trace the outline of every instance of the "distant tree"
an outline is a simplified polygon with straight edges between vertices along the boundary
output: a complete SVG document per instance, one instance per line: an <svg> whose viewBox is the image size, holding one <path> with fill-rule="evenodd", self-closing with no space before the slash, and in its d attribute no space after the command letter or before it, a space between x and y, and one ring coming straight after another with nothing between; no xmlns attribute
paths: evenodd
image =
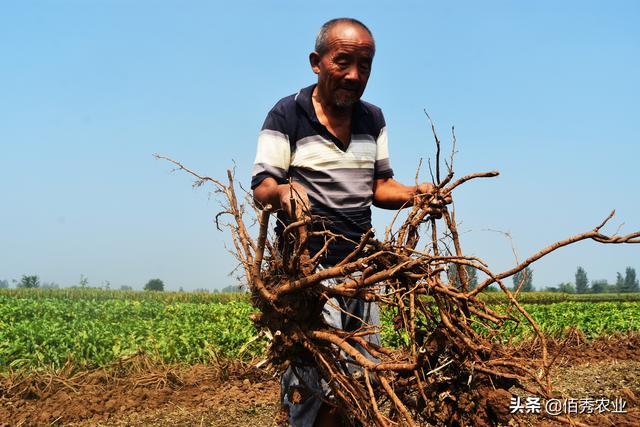
<svg viewBox="0 0 640 427"><path fill-rule="evenodd" d="M121 291L130 291L134 289L130 286L126 285L121 285L120 288Z"/></svg>
<svg viewBox="0 0 640 427"><path fill-rule="evenodd" d="M39 277L36 275L23 275L20 281L17 285L18 288L38 288L40 285Z"/></svg>
<svg viewBox="0 0 640 427"><path fill-rule="evenodd" d="M617 288L615 283L609 283L606 290L605 289L604 293L618 293Z"/></svg>
<svg viewBox="0 0 640 427"><path fill-rule="evenodd" d="M194 291L194 292L209 293L209 290L205 288L196 288Z"/></svg>
<svg viewBox="0 0 640 427"><path fill-rule="evenodd" d="M576 290L573 284L569 282L565 283L562 283L558 285L558 288L559 292L566 293L576 293Z"/></svg>
<svg viewBox="0 0 640 427"><path fill-rule="evenodd" d="M152 279L147 282L144 286L144 290L147 291L164 291L164 284L162 280L155 278L157 279Z"/></svg>
<svg viewBox="0 0 640 427"><path fill-rule="evenodd" d="M57 283L53 282L42 282L41 287L41 288L46 289L59 289L60 286Z"/></svg>
<svg viewBox="0 0 640 427"><path fill-rule="evenodd" d="M603 279L604 280L596 280L591 282L591 293L604 293L608 292L609 288L609 284L608 284L607 280Z"/></svg>
<svg viewBox="0 0 640 427"><path fill-rule="evenodd" d="M184 292L184 290L182 286L179 287L179 292Z"/></svg>
<svg viewBox="0 0 640 427"><path fill-rule="evenodd" d="M216 288L214 288L213 291L213 293L219 293L219 290Z"/></svg>
<svg viewBox="0 0 640 427"><path fill-rule="evenodd" d="M522 282L521 292L531 292L534 290L532 281L533 275L533 271L527 266L525 269L515 274L512 279L514 285L513 289L516 290Z"/></svg>
<svg viewBox="0 0 640 427"><path fill-rule="evenodd" d="M493 285L491 285L486 288L485 288L483 292L499 292L499 288Z"/></svg>
<svg viewBox="0 0 640 427"><path fill-rule="evenodd" d="M544 288L544 292L551 292L555 293L559 292L559 288L556 286L548 286Z"/></svg>
<svg viewBox="0 0 640 427"><path fill-rule="evenodd" d="M82 288L86 288L88 285L88 279L85 275L81 274L79 282L79 286Z"/></svg>
<svg viewBox="0 0 640 427"><path fill-rule="evenodd" d="M8 280L0 280L0 288L9 288L9 284Z"/></svg>
<svg viewBox="0 0 640 427"><path fill-rule="evenodd" d="M621 273L617 272L616 279L615 287L615 291L618 293L624 292L625 285L625 281L624 278Z"/></svg>
<svg viewBox="0 0 640 427"><path fill-rule="evenodd" d="M575 281L576 293L580 294L584 294L589 292L589 285L587 275L584 269L579 266L575 274Z"/></svg>
<svg viewBox="0 0 640 427"><path fill-rule="evenodd" d="M110 281L106 280L104 283L103 287L105 290L109 290L111 289L111 285Z"/></svg>
<svg viewBox="0 0 640 427"><path fill-rule="evenodd" d="M462 283L460 278L458 274L458 269L456 264L449 264L447 272L447 275L450 286L453 286L460 289L462 288ZM478 284L477 271L474 267L467 265L463 265L466 272L468 281L468 286L469 290L474 289Z"/></svg>
<svg viewBox="0 0 640 427"><path fill-rule="evenodd" d="M222 288L220 292L242 292L242 285L229 285L229 286Z"/></svg>
<svg viewBox="0 0 640 427"><path fill-rule="evenodd" d="M625 271L624 286L624 292L639 292L639 282L637 278L635 269L631 267L627 267Z"/></svg>

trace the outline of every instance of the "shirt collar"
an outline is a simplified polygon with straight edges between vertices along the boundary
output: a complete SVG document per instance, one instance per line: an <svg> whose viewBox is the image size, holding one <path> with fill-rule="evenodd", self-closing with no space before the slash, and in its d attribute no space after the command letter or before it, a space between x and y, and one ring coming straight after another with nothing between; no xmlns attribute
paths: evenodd
<svg viewBox="0 0 640 427"><path fill-rule="evenodd" d="M297 104L305 113L311 121L319 123L312 101L312 93L317 84L313 84L304 88L303 88L296 94L295 99ZM360 99L353 105L353 114L352 118L356 120L361 116L369 114L368 108L366 106Z"/></svg>

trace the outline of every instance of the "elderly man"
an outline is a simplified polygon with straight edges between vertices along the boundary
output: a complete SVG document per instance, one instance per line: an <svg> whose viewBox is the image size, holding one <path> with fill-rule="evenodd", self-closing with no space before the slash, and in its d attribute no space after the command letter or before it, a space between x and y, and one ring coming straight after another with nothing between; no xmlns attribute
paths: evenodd
<svg viewBox="0 0 640 427"><path fill-rule="evenodd" d="M353 250L363 234L371 228L371 205L387 209L396 209L412 205L416 195L432 193L434 185L427 183L416 186L407 186L394 181L388 154L386 126L382 112L378 107L360 100L370 76L375 52L375 43L370 30L361 22L349 17L330 20L322 26L316 40L315 49L309 56L311 68L317 76L317 83L279 101L268 114L259 137L251 184L255 201L262 206L271 205L285 222L292 213L291 200L310 209L314 219L312 230L328 230L342 238L331 243L322 258L322 265L326 267L337 263ZM282 377L283 404L289 409L289 423L296 426L338 425L339 417L325 401L326 384L321 384L314 366L293 364ZM324 317L328 325L353 331L361 326L360 319L369 324L379 324L376 305L353 300L339 300L325 306ZM292 387L305 387L311 390L311 397L295 404L290 401ZM325 245L322 238L310 238L309 250L312 255ZM371 335L368 340L379 344L379 336ZM350 319L344 312L353 314Z"/></svg>

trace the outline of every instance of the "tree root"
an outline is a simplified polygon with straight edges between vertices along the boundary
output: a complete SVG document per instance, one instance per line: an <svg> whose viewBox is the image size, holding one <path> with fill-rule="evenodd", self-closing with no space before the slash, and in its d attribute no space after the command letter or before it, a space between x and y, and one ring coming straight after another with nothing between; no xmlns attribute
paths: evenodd
<svg viewBox="0 0 640 427"><path fill-rule="evenodd" d="M313 360L331 389L332 403L350 415L350 419L366 425L495 425L508 422L514 415L509 414L510 387L517 386L536 396L547 398L553 396L548 372L554 360L549 360L545 338L534 320L516 299L519 290L513 292L504 285L503 280L523 270L533 262L562 247L587 239L609 244L640 243L640 232L622 236L607 236L600 232L613 213L592 230L551 244L509 270L493 274L481 259L463 255L453 213L445 206L440 219L434 217L430 206L441 201L459 186L477 178L496 177L498 172L472 173L453 182L452 155L447 176L440 181L440 165L437 164L436 193L421 196L421 201L412 207L403 223L394 229L393 224L387 229L384 240L376 240L372 229L354 244L355 249L339 265L317 269L317 262L328 247L328 243L316 254L309 256L306 247L310 217L302 215L287 225L284 236L290 253L278 251L283 242L268 234L272 210L269 205L255 211L259 229L255 241L247 227L245 207L236 197L233 174L228 171L228 184L196 173L174 160L158 155L194 177L196 187L209 181L224 198L224 209L216 218L217 227L225 226L230 230L237 258L244 270L253 305L261 311L255 318L256 327L268 329L274 337L269 348L270 361L276 368L298 358ZM397 333L408 337L409 345L399 349L382 348L369 343L363 338L377 330L377 325L363 325L359 330L349 333L331 328L323 322L321 313L326 301L337 296L376 302L382 309L397 313L393 323ZM521 315L534 331L541 351L541 359L516 358L514 346L501 344L496 338L507 323L520 321L511 308ZM507 298L509 308L503 313L495 311L478 298L479 293L495 282ZM470 289L465 266L472 266L488 277L474 289ZM445 270L456 267L461 283L459 287L446 282ZM345 369L346 363L360 368L359 375L351 374ZM423 236L429 236L425 250L416 248ZM313 232L324 236L327 243L337 237L327 232ZM359 351L361 347L378 361L374 362ZM326 279L337 279L338 285L326 286ZM231 221L222 223L223 216L231 216ZM438 163L440 147L434 128L438 151ZM437 224L443 225L438 233Z"/></svg>

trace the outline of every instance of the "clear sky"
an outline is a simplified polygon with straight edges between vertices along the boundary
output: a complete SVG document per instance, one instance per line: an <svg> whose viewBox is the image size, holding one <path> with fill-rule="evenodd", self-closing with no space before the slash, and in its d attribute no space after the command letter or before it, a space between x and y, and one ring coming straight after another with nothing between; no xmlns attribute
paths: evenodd
<svg viewBox="0 0 640 427"><path fill-rule="evenodd" d="M69 0L49 1L7 0L0 7L0 279L12 280L31 273L64 286L77 284L83 273L91 285L132 286L139 289L149 278L162 278L169 289L221 288L235 282L228 274L236 264L224 247L229 238L211 223L219 204L204 190L191 190L190 179L151 157L157 151L206 174L222 178L235 161L238 179L248 188L257 135L268 110L280 99L315 81L307 60L320 24L331 18L348 15L364 21L374 34L378 48L365 98L383 109L389 129L391 158L398 180L412 183L419 158L434 157L434 148L423 110L429 110L448 149L450 126L455 125L458 138L457 175L496 169L501 177L469 183L453 195L465 252L484 258L496 272L514 265L509 239L488 229L510 232L521 259L557 240L594 228L614 207L618 212L607 231L614 232L623 223L622 232L640 231L640 167L640 3L636 1L443 2L299 1L179 1ZM584 242L556 252L534 266L534 285L540 287L573 280L577 265L584 266L590 279L614 279L628 265L640 270L640 245L610 246ZM373 221L383 231L390 214L376 210Z"/></svg>

